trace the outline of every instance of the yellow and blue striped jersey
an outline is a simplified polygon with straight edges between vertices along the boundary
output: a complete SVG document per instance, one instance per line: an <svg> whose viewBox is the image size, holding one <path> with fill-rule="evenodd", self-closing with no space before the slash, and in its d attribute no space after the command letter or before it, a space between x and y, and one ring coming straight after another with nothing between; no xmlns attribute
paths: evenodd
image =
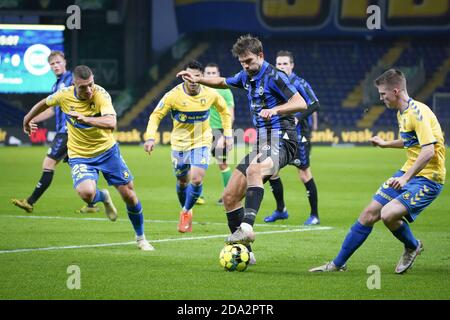
<svg viewBox="0 0 450 320"><path fill-rule="evenodd" d="M155 139L156 133L161 120L170 112L173 122L173 129L171 135L171 145L173 150L180 151L185 151L206 146L210 148L212 141L212 134L209 122L210 107L214 106L221 116L225 137L232 137L232 132L231 115L227 107L226 100L214 89L201 85L199 94L192 96L186 93L183 82L164 95L150 116L147 128L146 135L147 139Z"/></svg>
<svg viewBox="0 0 450 320"><path fill-rule="evenodd" d="M403 140L404 146L407 150L407 161L400 170L407 172L417 159L423 145L434 144L435 154L433 158L428 163L416 176L422 176L438 183L444 184L446 175L445 160L445 150L443 134L439 123L435 115L428 106L411 98L408 102L408 108L402 112L398 112L397 117L399 125L401 139Z"/></svg>
<svg viewBox="0 0 450 320"><path fill-rule="evenodd" d="M85 116L96 117L107 115L116 115L110 96L106 90L100 86L94 84L94 94L91 100L81 100L77 98L74 86L66 87L47 97L45 102L49 106L60 106L61 110L66 114L68 131L68 154L69 158L92 158L97 156L108 150L115 145L116 142L113 136L113 130L109 129L103 129L79 123L73 118L68 115L69 112L77 112Z"/></svg>

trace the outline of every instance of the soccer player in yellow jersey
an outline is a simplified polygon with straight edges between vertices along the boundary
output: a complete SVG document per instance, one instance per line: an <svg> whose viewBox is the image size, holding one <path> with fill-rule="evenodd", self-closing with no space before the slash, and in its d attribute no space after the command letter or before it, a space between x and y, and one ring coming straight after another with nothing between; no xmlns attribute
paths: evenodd
<svg viewBox="0 0 450 320"><path fill-rule="evenodd" d="M210 108L214 105L221 117L223 124L226 148L230 150L233 145L231 116L224 98L215 90L186 80L166 93L150 116L146 133L148 138L144 145L144 150L150 154L154 148L156 134L160 121L170 112L173 122L173 130L171 134L172 161L177 182L176 187L179 201L182 207L178 228L178 232L192 232L192 208L202 192L202 181L208 168L210 147L212 142L212 134L209 122ZM202 75L203 67L198 61L191 61L184 69L196 75Z"/></svg>
<svg viewBox="0 0 450 320"><path fill-rule="evenodd" d="M374 224L381 220L394 236L404 244L404 251L395 269L396 273L401 274L407 271L412 265L417 256L423 251L423 243L414 237L408 224L414 222L418 216L441 192L446 177L444 140L440 125L436 117L428 106L409 97L405 77L401 71L394 69L390 69L374 80L381 99L389 109L397 110L397 115L400 131L400 139L392 141L385 141L377 136L371 138L372 145L384 148L405 148L407 152L407 160L403 167L384 183L375 194L372 201L362 212L348 234L337 257L331 262L319 267L311 269L310 272L323 271L342 271L346 269L345 263L365 240L372 230Z"/></svg>
<svg viewBox="0 0 450 320"><path fill-rule="evenodd" d="M35 117L50 107L59 106L62 112L66 115L68 131L68 151L69 163L71 167L74 186L81 198L88 204L103 202L108 218L114 222L117 218L117 211L107 189L101 190L97 189L98 172L101 171L109 185L114 185L125 202L130 220L135 230L138 248L145 251L155 250L144 237L142 206L134 190L133 181L133 176L121 156L119 148L113 136L113 131L116 126L116 113L112 104L110 95L101 87L94 84L94 75L88 66L77 66L73 72L73 86L67 87L60 90L37 103L24 118L23 125L25 132L29 134L37 128L36 124L32 121Z"/></svg>

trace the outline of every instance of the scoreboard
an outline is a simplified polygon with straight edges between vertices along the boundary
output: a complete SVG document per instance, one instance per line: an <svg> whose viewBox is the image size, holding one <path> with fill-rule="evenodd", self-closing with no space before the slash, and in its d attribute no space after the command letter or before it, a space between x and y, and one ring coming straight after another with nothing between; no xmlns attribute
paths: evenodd
<svg viewBox="0 0 450 320"><path fill-rule="evenodd" d="M24 25L0 24L0 93L47 93L51 91L52 86L56 80L47 61L48 56L52 50L57 50L64 51L64 38L63 33L65 26L61 25Z"/></svg>

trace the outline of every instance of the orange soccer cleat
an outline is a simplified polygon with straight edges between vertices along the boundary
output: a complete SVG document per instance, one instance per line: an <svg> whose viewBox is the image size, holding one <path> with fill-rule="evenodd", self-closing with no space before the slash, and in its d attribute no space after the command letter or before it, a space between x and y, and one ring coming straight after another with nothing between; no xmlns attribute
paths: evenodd
<svg viewBox="0 0 450 320"><path fill-rule="evenodd" d="M187 211L183 209L180 213L180 218L178 226L178 231L182 233L191 232L192 232L192 219L193 213L192 209L188 211Z"/></svg>

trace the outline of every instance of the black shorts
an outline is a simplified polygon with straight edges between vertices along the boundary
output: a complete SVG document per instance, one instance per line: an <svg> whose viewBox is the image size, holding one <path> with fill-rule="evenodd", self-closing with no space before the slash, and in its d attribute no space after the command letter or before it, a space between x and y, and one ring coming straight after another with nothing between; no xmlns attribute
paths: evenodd
<svg viewBox="0 0 450 320"><path fill-rule="evenodd" d="M243 158L236 168L246 176L246 171L249 165L259 153L261 155L257 160L258 164L268 158L272 159L274 163L273 173L263 178L265 182L272 175L276 173L281 169L293 161L296 155L298 144L297 138L295 133L282 132L280 135L270 137L269 139L260 139L258 136L257 143L249 154Z"/></svg>
<svg viewBox="0 0 450 320"><path fill-rule="evenodd" d="M64 159L66 162L67 156L67 148L68 134L66 133L57 133L54 138L52 144L47 153L47 157L48 157L56 161L60 161Z"/></svg>
<svg viewBox="0 0 450 320"><path fill-rule="evenodd" d="M311 144L309 140L305 137L301 137L298 146L295 159L290 163L291 165L295 166L299 169L304 170L310 167L310 158Z"/></svg>
<svg viewBox="0 0 450 320"><path fill-rule="evenodd" d="M228 150L224 144L224 148L217 148L217 143L219 139L223 136L223 129L212 129L213 138L211 150L211 155L217 159L223 162L226 162L228 154Z"/></svg>

